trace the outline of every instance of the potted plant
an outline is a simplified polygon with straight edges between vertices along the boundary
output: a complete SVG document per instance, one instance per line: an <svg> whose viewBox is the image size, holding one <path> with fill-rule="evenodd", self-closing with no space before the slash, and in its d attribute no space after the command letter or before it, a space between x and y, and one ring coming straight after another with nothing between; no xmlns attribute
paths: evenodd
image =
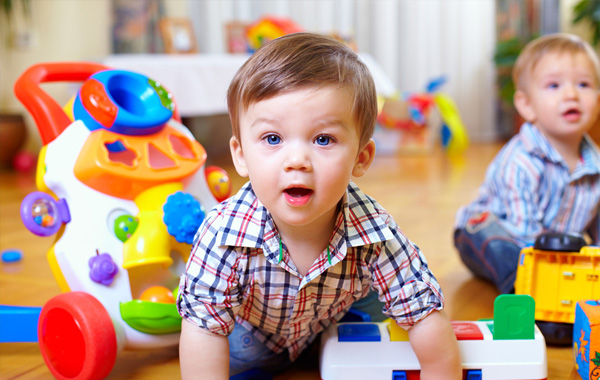
<svg viewBox="0 0 600 380"><path fill-rule="evenodd" d="M583 21L589 24L591 31L591 35L592 45L597 48L600 44L600 1L596 0L582 0L577 3L573 9L573 24L577 24ZM589 133L592 139L598 144L600 144L600 121L591 129Z"/></svg>
<svg viewBox="0 0 600 380"><path fill-rule="evenodd" d="M31 27L32 19L31 0L0 0L1 11L4 19L2 23L6 25L6 29L4 31L6 34L6 39L2 43L6 44L8 47L17 46L21 46L28 43L31 36Z"/></svg>
<svg viewBox="0 0 600 380"><path fill-rule="evenodd" d="M523 120L516 110L513 104L513 99L515 90L515 86L512 79L512 69L521 51L528 42L536 37L535 35L527 39L519 37L514 37L508 40L500 41L496 44L496 50L494 56L494 61L497 71L497 93L500 104L499 122L501 126L501 133L503 137L508 138L518 131L520 126L523 122Z"/></svg>
<svg viewBox="0 0 600 380"><path fill-rule="evenodd" d="M583 21L587 21L591 27L592 39L592 44L597 47L600 41L600 1L594 0L582 0L577 3L573 9L573 24L577 24Z"/></svg>

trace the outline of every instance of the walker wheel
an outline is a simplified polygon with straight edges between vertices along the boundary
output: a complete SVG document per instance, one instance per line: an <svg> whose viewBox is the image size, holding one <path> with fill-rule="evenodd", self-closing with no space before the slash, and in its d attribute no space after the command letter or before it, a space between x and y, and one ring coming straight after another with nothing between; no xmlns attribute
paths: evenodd
<svg viewBox="0 0 600 380"><path fill-rule="evenodd" d="M90 294L83 292L67 292L59 295L51 299L43 306L38 323L38 339L42 355L50 371L57 379L84 380L93 380L106 378L113 367L116 359L117 349L116 333L109 314L100 302Z"/></svg>

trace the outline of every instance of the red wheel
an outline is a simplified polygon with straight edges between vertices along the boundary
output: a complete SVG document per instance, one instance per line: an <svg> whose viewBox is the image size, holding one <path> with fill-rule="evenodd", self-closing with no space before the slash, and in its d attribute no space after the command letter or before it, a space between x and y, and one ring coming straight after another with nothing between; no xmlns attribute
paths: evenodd
<svg viewBox="0 0 600 380"><path fill-rule="evenodd" d="M57 379L84 380L104 379L110 372L116 360L117 348L116 334L109 314L100 302L90 294L83 292L69 292L54 297L43 306L38 323L38 337L41 353L50 371Z"/></svg>

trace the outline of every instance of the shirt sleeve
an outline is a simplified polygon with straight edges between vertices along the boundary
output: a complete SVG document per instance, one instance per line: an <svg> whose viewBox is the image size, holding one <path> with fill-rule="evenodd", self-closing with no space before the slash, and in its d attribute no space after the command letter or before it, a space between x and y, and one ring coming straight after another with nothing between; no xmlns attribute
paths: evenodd
<svg viewBox="0 0 600 380"><path fill-rule="evenodd" d="M405 328L409 328L427 316L433 311L442 309L444 305L444 299L440 286L428 266L425 258L417 246L410 242L396 225L390 226L395 238L382 243L380 252L371 268L373 283L373 287L378 291L380 300L385 303L383 313Z"/></svg>
<svg viewBox="0 0 600 380"><path fill-rule="evenodd" d="M238 275L236 271L237 253L229 247L217 245L218 227L220 219L218 212L213 211L207 217L197 233L185 271L181 276L177 304L178 311L181 316L197 326L208 330L214 333L226 336L230 334L235 324L235 313L240 307Z"/></svg>

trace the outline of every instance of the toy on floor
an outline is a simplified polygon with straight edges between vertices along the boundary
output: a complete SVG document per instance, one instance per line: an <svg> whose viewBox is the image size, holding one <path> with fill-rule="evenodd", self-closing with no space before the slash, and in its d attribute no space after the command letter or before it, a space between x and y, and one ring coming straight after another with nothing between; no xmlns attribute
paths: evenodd
<svg viewBox="0 0 600 380"><path fill-rule="evenodd" d="M600 287L599 283L600 269L600 247L588 246L582 235L553 232L547 232L537 238L534 245L524 248L520 254L515 283L515 294L530 294L536 301L535 318L549 345L571 345L573 334L573 324L575 320L575 305L581 300L600 299Z"/></svg>
<svg viewBox="0 0 600 380"><path fill-rule="evenodd" d="M478 321L456 321L452 323L459 345L463 369L463 380L505 380L514 379L541 380L547 378L547 361L544 337L534 323L533 315L535 306L534 301L530 296L518 295L501 295L494 301L494 319ZM401 380L419 379L419 363L410 345L407 332L393 322L383 323L338 323L324 332L321 341L320 371L322 380Z"/></svg>
<svg viewBox="0 0 600 380"><path fill-rule="evenodd" d="M28 195L22 202L21 213L24 224L34 233L41 236L58 235L47 255L52 271L63 293L49 300L39 314L38 337L41 352L51 373L58 379L102 379L110 373L119 351L126 349L148 349L178 345L181 319L177 312L173 294L190 251L190 243L205 214L217 201L207 182L205 170L206 152L186 127L181 124L173 97L162 85L140 74L108 68L97 63L40 63L31 67L19 78L14 91L35 119L43 142L37 166L36 183L40 191ZM63 109L39 87L42 82L73 81L83 82L82 87ZM228 197L228 177L221 173L218 198Z"/></svg>
<svg viewBox="0 0 600 380"><path fill-rule="evenodd" d="M399 98L393 98L382 100L382 106L377 119L378 125L388 129L395 130L400 139L395 143L399 145L398 149L426 150L431 144L433 132L429 130L437 121L430 122L432 115L431 111L436 108L441 118L440 129L442 146L451 154L460 153L468 146L468 137L457 107L451 97L438 91L446 81L445 76L431 80L427 85L424 93L408 93Z"/></svg>
<svg viewBox="0 0 600 380"><path fill-rule="evenodd" d="M16 306L0 305L0 343L19 342L37 342L37 324L42 307Z"/></svg>
<svg viewBox="0 0 600 380"><path fill-rule="evenodd" d="M588 300L577 302L575 313L575 319L573 331L573 352L575 360L575 366L580 376L584 379L596 380L600 378L600 300Z"/></svg>
<svg viewBox="0 0 600 380"><path fill-rule="evenodd" d="M6 250L1 253L1 261L4 263L12 263L21 261L23 254L21 250L13 249L9 249L11 250Z"/></svg>

